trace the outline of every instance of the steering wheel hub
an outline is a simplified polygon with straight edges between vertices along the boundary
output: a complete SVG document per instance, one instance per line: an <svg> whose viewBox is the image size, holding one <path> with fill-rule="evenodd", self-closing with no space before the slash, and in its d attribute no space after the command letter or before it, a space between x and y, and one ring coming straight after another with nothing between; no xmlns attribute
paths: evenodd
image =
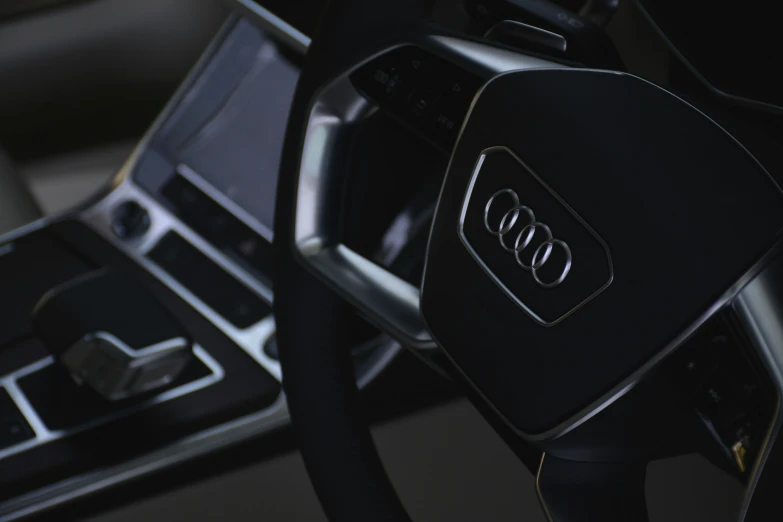
<svg viewBox="0 0 783 522"><path fill-rule="evenodd" d="M518 433L533 439L554 437L580 422L637 381L643 372L677 345L708 316L735 282L771 248L783 223L783 196L775 183L746 150L709 118L682 100L656 86L629 75L598 71L540 69L509 73L493 78L479 93L460 136L443 187L431 235L422 291L422 312L431 333L466 378ZM726 238L736 238L728 249Z"/></svg>

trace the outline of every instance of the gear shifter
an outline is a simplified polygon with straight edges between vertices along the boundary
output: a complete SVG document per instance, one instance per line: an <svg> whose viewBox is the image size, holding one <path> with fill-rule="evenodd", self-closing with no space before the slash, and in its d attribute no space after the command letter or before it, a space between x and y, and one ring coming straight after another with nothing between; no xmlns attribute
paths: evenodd
<svg viewBox="0 0 783 522"><path fill-rule="evenodd" d="M185 331L159 302L134 281L108 270L100 270L72 280L51 290L42 297L33 312L33 327L37 336L55 357L71 374L78 383L88 385L109 400L118 400L134 396L168 384L178 376L191 357L191 343Z"/></svg>

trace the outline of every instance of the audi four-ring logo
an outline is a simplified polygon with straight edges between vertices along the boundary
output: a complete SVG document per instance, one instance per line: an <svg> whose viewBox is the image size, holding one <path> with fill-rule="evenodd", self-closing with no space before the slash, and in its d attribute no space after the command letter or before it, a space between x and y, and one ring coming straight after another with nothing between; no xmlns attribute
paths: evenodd
<svg viewBox="0 0 783 522"><path fill-rule="evenodd" d="M486 204L484 212L484 222L486 230L492 235L497 236L501 247L506 251L513 254L518 265L524 270L530 272L537 284L544 288L554 288L561 284L569 274L572 264L572 255L569 246L562 240L553 238L550 228L545 224L536 220L535 214L529 207L522 205L516 192L507 188L500 190L493 194ZM552 281L547 282L542 280L539 275L539 270L549 262L553 251L557 247L561 248L565 255L558 277ZM512 197L513 205L507 209L499 223L494 228L490 221L490 210L498 197L505 195ZM529 247L533 248L532 242L537 231L541 231L547 238L536 245L529 265L520 258L520 254ZM519 219L522 215L529 221L514 238L506 238ZM513 239L513 247L508 243Z"/></svg>

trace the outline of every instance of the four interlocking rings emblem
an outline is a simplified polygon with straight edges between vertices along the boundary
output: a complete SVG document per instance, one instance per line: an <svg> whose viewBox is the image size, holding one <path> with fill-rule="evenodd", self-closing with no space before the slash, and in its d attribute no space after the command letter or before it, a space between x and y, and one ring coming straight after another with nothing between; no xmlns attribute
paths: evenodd
<svg viewBox="0 0 783 522"><path fill-rule="evenodd" d="M569 246L562 240L553 238L550 228L545 224L536 220L534 212L527 206L520 204L519 198L516 192L507 188L498 191L488 200L484 212L484 224L487 231L491 234L498 237L500 245L506 252L513 253L518 265L524 270L530 272L537 284L544 288L554 288L561 284L569 274L572 264L572 255ZM565 255L558 277L552 281L546 282L540 278L539 271L550 261L553 251L556 247L561 248ZM497 198L504 195L509 195L514 205L507 209L499 223L495 227L490 222L490 210ZM546 238L536 245L529 263L525 263L520 257L521 253L529 247L533 248L532 242L538 231L542 232ZM506 238L521 217L528 221L515 238ZM509 242L513 239L513 246Z"/></svg>

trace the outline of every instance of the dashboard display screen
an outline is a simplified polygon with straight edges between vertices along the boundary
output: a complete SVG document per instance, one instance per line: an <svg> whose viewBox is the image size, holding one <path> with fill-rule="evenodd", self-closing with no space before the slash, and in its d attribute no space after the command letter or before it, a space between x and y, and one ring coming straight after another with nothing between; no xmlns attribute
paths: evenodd
<svg viewBox="0 0 783 522"><path fill-rule="evenodd" d="M219 112L190 140L182 158L183 162L245 211L269 231L273 230L277 179L288 116L298 75L297 69L274 52L274 46L267 49L269 56L259 61L236 88Z"/></svg>
<svg viewBox="0 0 783 522"><path fill-rule="evenodd" d="M277 180L288 117L299 73L298 68L284 57L277 45L253 25L241 20L231 33L167 122L157 139L156 148L176 166L179 173L187 177L222 206L270 240L273 231Z"/></svg>

